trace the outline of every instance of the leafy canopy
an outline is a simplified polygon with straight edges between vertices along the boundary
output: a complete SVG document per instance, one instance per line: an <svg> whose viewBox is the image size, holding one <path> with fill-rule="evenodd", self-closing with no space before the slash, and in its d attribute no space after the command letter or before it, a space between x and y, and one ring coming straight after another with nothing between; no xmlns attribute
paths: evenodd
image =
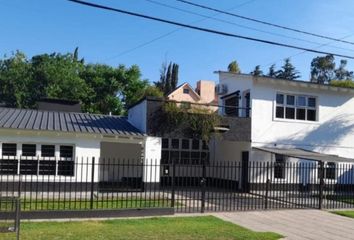
<svg viewBox="0 0 354 240"><path fill-rule="evenodd" d="M228 71L233 73L237 73L237 74L241 73L241 70L239 66L237 61L235 60L231 62L228 66Z"/></svg>
<svg viewBox="0 0 354 240"><path fill-rule="evenodd" d="M78 47L73 53L68 53L64 54L58 53L36 55L31 58L27 58L25 54L19 51L15 52L9 57L3 57L0 61L0 103L9 107L30 108L36 107L36 102L43 97L73 100L79 100L82 105L82 110L86 112L106 114L110 112L114 114L124 114L126 107L134 103L147 94L152 94L160 97L161 93L158 90L151 87L147 80L142 79L139 67L135 65L128 67L121 65L117 67L113 67L103 64L86 64L83 59L79 59Z"/></svg>

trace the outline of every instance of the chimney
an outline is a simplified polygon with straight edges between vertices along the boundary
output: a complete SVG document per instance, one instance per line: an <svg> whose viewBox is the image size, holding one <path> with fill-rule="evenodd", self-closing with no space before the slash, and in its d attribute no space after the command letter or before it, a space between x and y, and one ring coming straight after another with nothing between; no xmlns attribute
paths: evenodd
<svg viewBox="0 0 354 240"><path fill-rule="evenodd" d="M40 110L54 111L65 112L82 112L81 110L81 106L79 101L62 99L47 98L43 98L38 101L37 102L37 109Z"/></svg>
<svg viewBox="0 0 354 240"><path fill-rule="evenodd" d="M216 98L215 87L215 83L214 81L200 80L197 82L197 86L196 91L200 96L203 103L209 103L213 102Z"/></svg>

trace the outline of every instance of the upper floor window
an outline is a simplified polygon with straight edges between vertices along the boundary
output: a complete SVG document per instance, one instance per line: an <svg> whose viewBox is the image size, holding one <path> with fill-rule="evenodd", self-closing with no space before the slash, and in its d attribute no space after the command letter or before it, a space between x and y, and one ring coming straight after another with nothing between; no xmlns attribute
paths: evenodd
<svg viewBox="0 0 354 240"><path fill-rule="evenodd" d="M301 120L313 121L317 121L317 98L312 96L300 95L277 93L276 96L276 107L275 114L276 118L288 119Z"/></svg>
<svg viewBox="0 0 354 240"><path fill-rule="evenodd" d="M185 88L184 90L183 88L183 93L185 94L189 94L189 89Z"/></svg>
<svg viewBox="0 0 354 240"><path fill-rule="evenodd" d="M239 100L240 98L239 91L236 92L222 97L222 98L224 102L225 110L224 109L225 115L230 116L238 117L239 115Z"/></svg>

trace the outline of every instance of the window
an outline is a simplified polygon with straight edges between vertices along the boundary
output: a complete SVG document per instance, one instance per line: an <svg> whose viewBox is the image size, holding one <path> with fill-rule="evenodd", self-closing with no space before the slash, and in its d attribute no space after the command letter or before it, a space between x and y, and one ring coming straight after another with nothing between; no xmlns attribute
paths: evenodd
<svg viewBox="0 0 354 240"><path fill-rule="evenodd" d="M238 93L233 95L228 97L229 98L224 99L225 110L225 114L229 116L233 116L237 117L239 114L239 97Z"/></svg>
<svg viewBox="0 0 354 240"><path fill-rule="evenodd" d="M195 150L199 150L200 146L199 148L200 144L200 141L198 140L194 140L196 139L192 140L192 149Z"/></svg>
<svg viewBox="0 0 354 240"><path fill-rule="evenodd" d="M59 175L66 176L74 176L74 170L73 151L73 146L60 146L60 156L61 158L65 158L65 160L62 160L58 161L58 170L57 174Z"/></svg>
<svg viewBox="0 0 354 240"><path fill-rule="evenodd" d="M26 156L24 157L31 156L36 156L36 145L34 144L22 144L22 156Z"/></svg>
<svg viewBox="0 0 354 240"><path fill-rule="evenodd" d="M244 96L245 101L245 105L244 105L246 109L245 110L245 117L248 117L246 118L250 117L250 92L247 92Z"/></svg>
<svg viewBox="0 0 354 240"><path fill-rule="evenodd" d="M165 138L163 138L162 141L162 148L167 149L169 146L169 139Z"/></svg>
<svg viewBox="0 0 354 240"><path fill-rule="evenodd" d="M276 97L276 103L279 104L284 104L284 95L282 94L277 94Z"/></svg>
<svg viewBox="0 0 354 240"><path fill-rule="evenodd" d="M179 139L172 139L172 140L171 144L173 149L179 149Z"/></svg>
<svg viewBox="0 0 354 240"><path fill-rule="evenodd" d="M203 162L208 163L210 157L209 153L208 142L197 139L190 139L184 138L186 139L166 139L165 147L167 148L162 148L161 155L161 164L172 164L174 163L180 165L191 165L202 164ZM168 140L170 143L169 145L167 144Z"/></svg>
<svg viewBox="0 0 354 240"><path fill-rule="evenodd" d="M38 165L38 159L28 158L25 157L32 157L36 156L36 145L34 144L22 144L22 156L25 158L21 158L20 165L20 174L27 175L37 175Z"/></svg>
<svg viewBox="0 0 354 240"><path fill-rule="evenodd" d="M44 157L54 157L55 155L55 146L53 145L41 145L41 156Z"/></svg>
<svg viewBox="0 0 354 240"><path fill-rule="evenodd" d="M189 89L188 88L184 88L183 91L184 94L189 94Z"/></svg>
<svg viewBox="0 0 354 240"><path fill-rule="evenodd" d="M283 155L276 154L275 156L274 173L274 178L278 178L283 179L285 178L285 156Z"/></svg>
<svg viewBox="0 0 354 240"><path fill-rule="evenodd" d="M336 164L333 162L328 162L328 163L324 165L324 179L332 179L332 180L336 178ZM321 169L319 166L318 171L318 177L321 178L322 176Z"/></svg>
<svg viewBox="0 0 354 240"><path fill-rule="evenodd" d="M182 139L182 149L189 149L189 140L187 139Z"/></svg>
<svg viewBox="0 0 354 240"><path fill-rule="evenodd" d="M164 164L168 164L169 162L169 151L167 150L162 150L161 157L161 163Z"/></svg>
<svg viewBox="0 0 354 240"><path fill-rule="evenodd" d="M328 179L335 179L336 177L336 164L333 162L328 162L326 167L325 170L325 178Z"/></svg>
<svg viewBox="0 0 354 240"><path fill-rule="evenodd" d="M17 152L17 145L12 143L3 143L2 146L2 155L5 156L16 156Z"/></svg>
<svg viewBox="0 0 354 240"><path fill-rule="evenodd" d="M9 159L10 156L16 156L17 151L17 146L16 144L8 143L3 143L2 146L2 156L4 156L4 158L0 160L0 174L17 174L18 168L18 160L14 159Z"/></svg>
<svg viewBox="0 0 354 240"><path fill-rule="evenodd" d="M279 93L276 94L275 118L288 119L313 121L317 120L316 106L317 108L316 102L317 102L315 97L306 96L302 95L290 95Z"/></svg>
<svg viewBox="0 0 354 240"><path fill-rule="evenodd" d="M60 146L60 157L63 158L72 158L73 156L73 146Z"/></svg>

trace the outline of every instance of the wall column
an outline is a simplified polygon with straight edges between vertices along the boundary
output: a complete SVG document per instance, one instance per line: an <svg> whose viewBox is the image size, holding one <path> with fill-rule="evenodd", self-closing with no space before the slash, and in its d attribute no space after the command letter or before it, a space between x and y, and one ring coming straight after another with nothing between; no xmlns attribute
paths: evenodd
<svg viewBox="0 0 354 240"><path fill-rule="evenodd" d="M146 190L153 189L154 187L159 185L160 181L160 171L161 155L162 139L159 137L146 137L145 143L144 154L144 162L143 179L144 185Z"/></svg>

